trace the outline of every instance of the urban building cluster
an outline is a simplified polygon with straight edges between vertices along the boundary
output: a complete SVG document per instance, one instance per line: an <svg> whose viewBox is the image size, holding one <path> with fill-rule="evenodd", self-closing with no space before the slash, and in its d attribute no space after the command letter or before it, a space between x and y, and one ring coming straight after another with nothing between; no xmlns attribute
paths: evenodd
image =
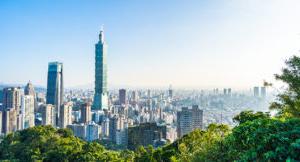
<svg viewBox="0 0 300 162"><path fill-rule="evenodd" d="M261 87L260 92L258 86L253 89L254 95L249 95L233 93L231 88L225 88L221 94L217 88L211 92L198 91L179 91L175 93L171 86L167 89L163 90L138 89L134 90L128 89L108 90L107 75L107 49L103 31L99 33L99 40L95 46L95 90L66 90L64 87L64 72L63 63L59 62L49 62L48 69L47 88L45 92L36 92L30 81L24 88L18 87L7 87L0 91L1 104L0 119L0 134L6 134L38 125L51 125L56 128L70 128L74 133L74 135L85 140L90 141L98 140L109 145L113 145L117 148L123 148L134 149L141 145L145 146L152 145L156 147L163 145L167 142L172 142L178 138L196 129L205 129L206 124L213 122L226 122L226 118L232 118L232 114L226 116L226 112L235 112L249 106L257 106L264 102L266 97L266 87ZM217 114L221 112L220 116Z"/></svg>

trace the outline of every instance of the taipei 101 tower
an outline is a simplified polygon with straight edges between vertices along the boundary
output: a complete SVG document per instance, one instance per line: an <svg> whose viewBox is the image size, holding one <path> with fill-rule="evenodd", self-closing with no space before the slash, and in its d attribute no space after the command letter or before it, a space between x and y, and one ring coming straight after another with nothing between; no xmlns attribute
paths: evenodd
<svg viewBox="0 0 300 162"><path fill-rule="evenodd" d="M108 107L108 97L107 78L107 58L106 60L107 54L107 47L104 37L103 29L101 29L99 36L99 40L97 44L95 44L95 90L94 99L92 107L93 110L100 110L107 109Z"/></svg>

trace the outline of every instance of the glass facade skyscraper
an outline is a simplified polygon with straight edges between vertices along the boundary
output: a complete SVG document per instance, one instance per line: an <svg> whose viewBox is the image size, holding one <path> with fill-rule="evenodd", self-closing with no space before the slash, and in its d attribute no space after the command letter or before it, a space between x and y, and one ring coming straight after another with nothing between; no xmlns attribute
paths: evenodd
<svg viewBox="0 0 300 162"><path fill-rule="evenodd" d="M99 40L98 42L95 46L95 91L93 104L92 109L94 110L98 110L107 109L108 107L108 97L107 78L107 67L106 54L107 46L104 40L104 35L103 30L101 30L99 36Z"/></svg>
<svg viewBox="0 0 300 162"><path fill-rule="evenodd" d="M60 108L63 103L64 92L63 79L63 64L59 62L50 62L48 66L48 70L47 89L47 94L46 98L47 104L51 104L55 106L55 115L53 120L56 126L58 125L59 118Z"/></svg>

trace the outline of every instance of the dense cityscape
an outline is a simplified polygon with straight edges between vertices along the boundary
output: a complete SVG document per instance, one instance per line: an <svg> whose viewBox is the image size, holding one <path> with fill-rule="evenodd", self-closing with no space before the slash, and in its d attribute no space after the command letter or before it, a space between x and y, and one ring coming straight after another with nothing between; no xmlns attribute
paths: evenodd
<svg viewBox="0 0 300 162"><path fill-rule="evenodd" d="M205 130L209 124L215 123L222 124L226 124L232 127L236 125L232 118L244 110L267 111L269 104L274 98L273 94L267 91L267 87L261 86L249 87L249 90L244 91L236 90L227 87L202 90L200 89L189 90L173 88L173 85L166 85L166 89L127 89L123 87L119 89L108 89L107 48L103 30L99 32L99 40L95 46L95 87L93 90L89 89L66 89L64 83L64 70L62 62L49 62L48 66L47 81L47 87L35 87L30 81L24 86L17 86L1 85L0 96L0 134L5 135L17 131L40 125L50 125L56 128L68 128L72 130L75 136L87 141L98 141L107 148L117 150L126 149L135 150L139 146L146 146L151 145L157 148L173 142L196 129Z"/></svg>

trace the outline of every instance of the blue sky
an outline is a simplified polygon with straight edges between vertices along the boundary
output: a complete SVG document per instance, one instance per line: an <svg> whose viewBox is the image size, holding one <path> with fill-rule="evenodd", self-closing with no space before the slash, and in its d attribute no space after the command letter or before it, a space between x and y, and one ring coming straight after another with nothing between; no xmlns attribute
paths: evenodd
<svg viewBox="0 0 300 162"><path fill-rule="evenodd" d="M264 79L272 81L273 74L279 72L285 59L294 54L298 54L300 43L300 12L298 8L300 1L252 0L209 0L205 1L197 0L193 1L171 0L75 0L14 0L0 0L0 82L25 84L29 80L38 85L46 86L48 61L60 61L64 63L65 86L69 87L94 83L94 45L97 41L100 28L103 24L108 45L108 54L109 82L110 86L167 86L171 84L175 87L219 87L248 88L262 83Z"/></svg>

